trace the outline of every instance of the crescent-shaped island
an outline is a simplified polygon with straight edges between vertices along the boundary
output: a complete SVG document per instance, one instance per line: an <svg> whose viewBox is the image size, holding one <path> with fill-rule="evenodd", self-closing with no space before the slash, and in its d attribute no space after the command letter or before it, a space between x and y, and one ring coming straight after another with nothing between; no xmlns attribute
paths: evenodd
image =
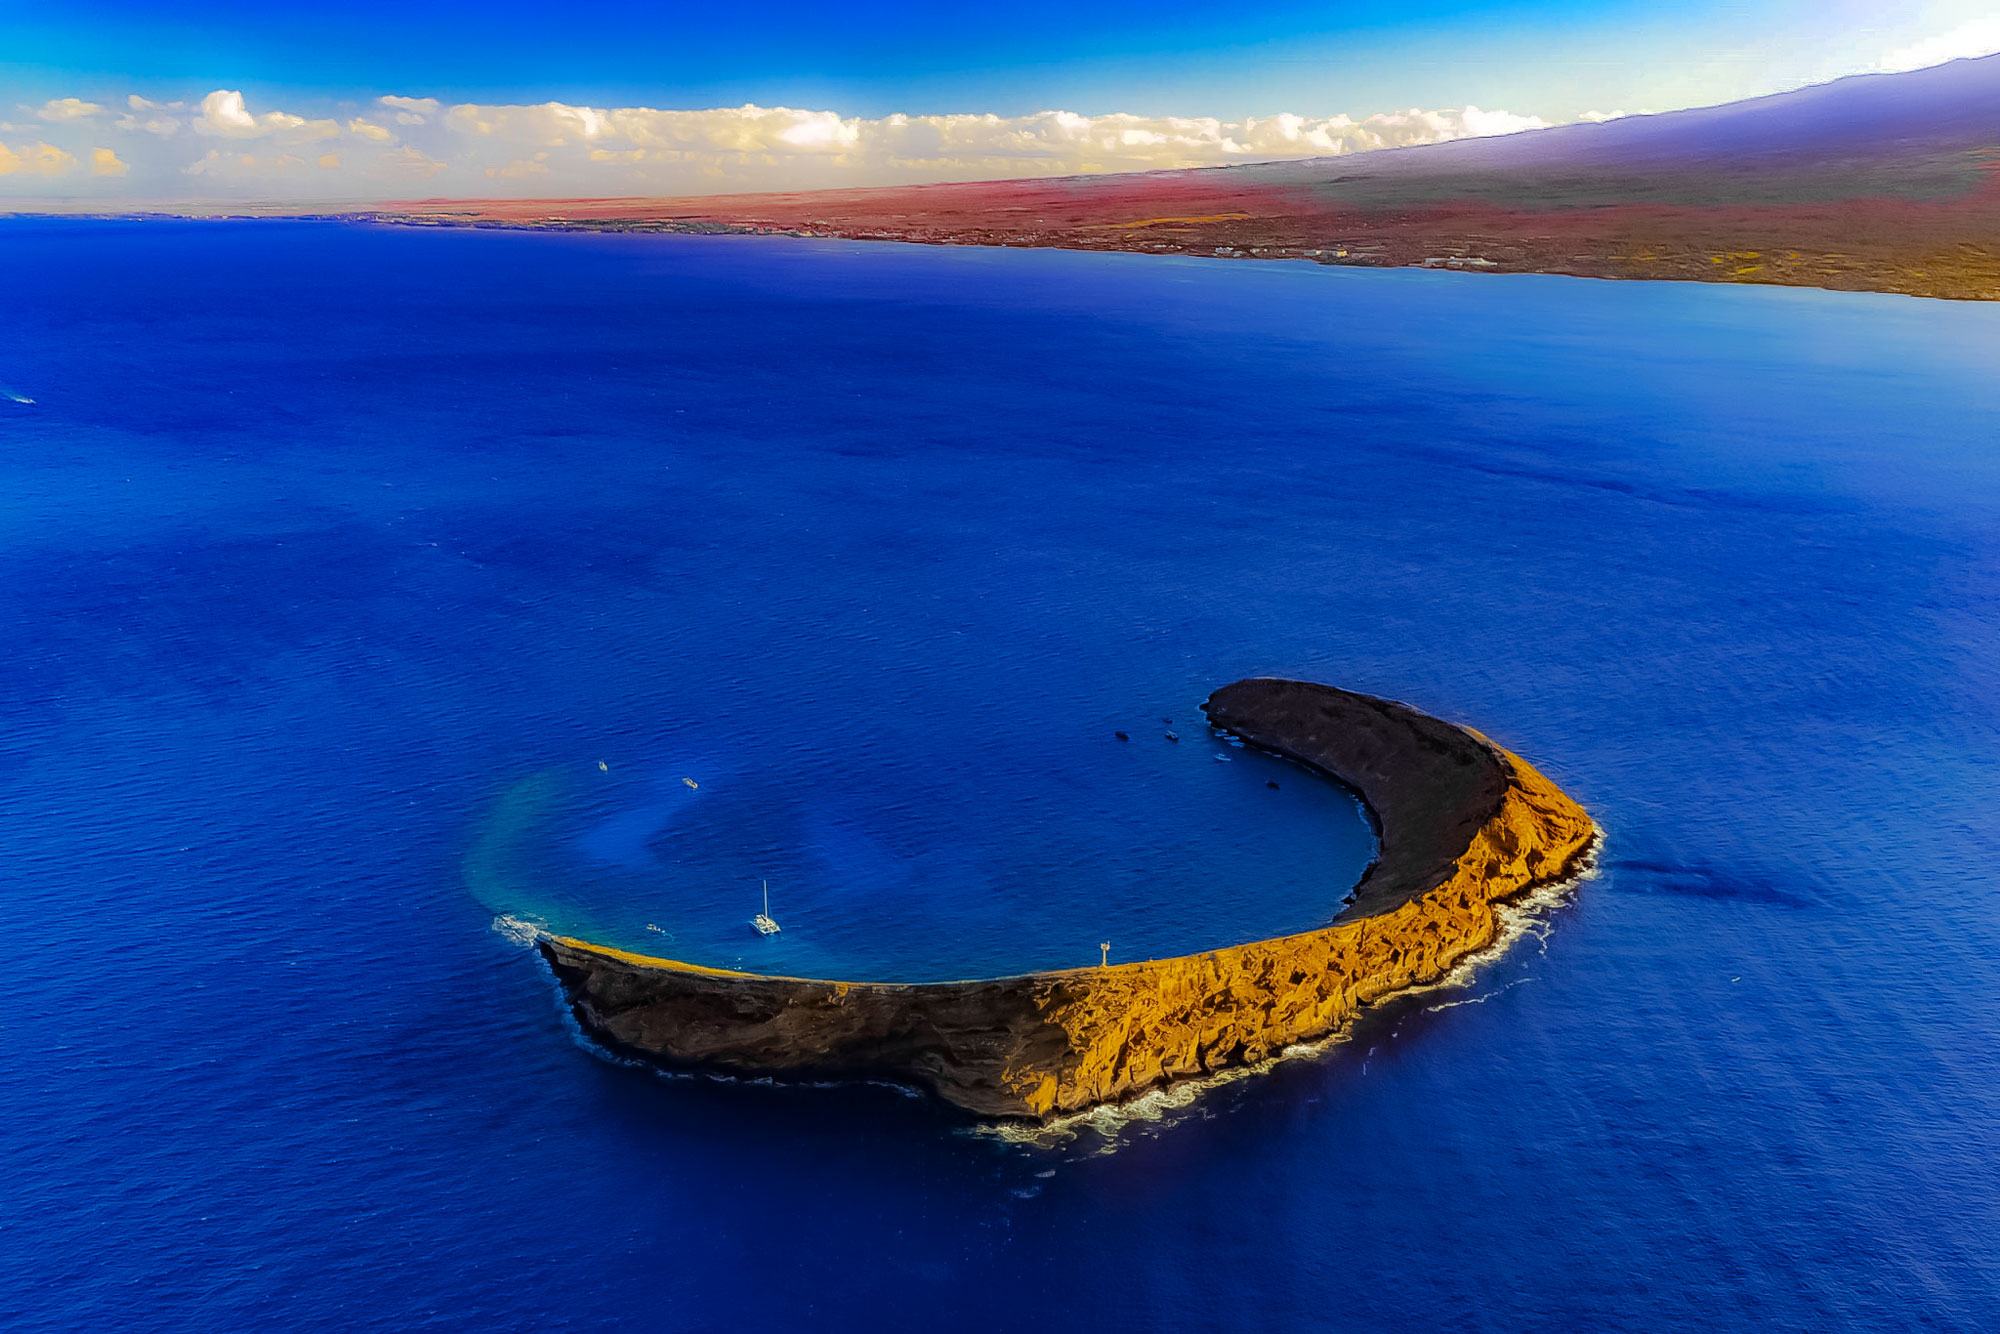
<svg viewBox="0 0 2000 1334"><path fill-rule="evenodd" d="M1289 1045L1331 1035L1371 1002L1435 981L1496 938L1496 904L1576 874L1594 846L1597 828L1580 807L1524 761L1477 733L1391 701L1308 682L1256 677L1218 689L1203 706L1213 727L1354 788L1365 801L1379 835L1380 851L1343 910L1324 928L1178 957L971 981L897 983L806 979L724 970L642 955L559 935L538 942L585 1031L607 1046L669 1067L786 1078L876 1078L922 1087L956 1108L987 1118L1044 1120L1131 1098L1169 1082L1259 1062Z"/></svg>

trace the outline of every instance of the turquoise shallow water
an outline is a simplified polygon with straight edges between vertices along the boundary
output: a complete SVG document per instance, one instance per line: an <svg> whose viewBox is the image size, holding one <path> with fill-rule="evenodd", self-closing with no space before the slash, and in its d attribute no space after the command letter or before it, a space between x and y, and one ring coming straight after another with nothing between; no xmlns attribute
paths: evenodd
<svg viewBox="0 0 2000 1334"><path fill-rule="evenodd" d="M1321 925L1336 914L1373 853L1374 841L1357 795L1211 733L1195 713L1169 743L1160 719L1147 715L1138 747L1107 730L1024 728L1013 738L994 737L999 702L977 702L971 729L950 702L898 753L872 737L834 754L805 736L789 739L775 769L748 768L756 743L730 746L737 763L577 765L542 771L510 785L476 829L464 872L475 899L525 924L692 962L808 976L912 980L993 975L1094 962L1104 939L1125 959L1167 956ZM762 909L761 886L774 876L779 936L760 939L748 920ZM939 771L964 773L962 782L940 786ZM759 685L782 695L782 676Z"/></svg>
<svg viewBox="0 0 2000 1334"><path fill-rule="evenodd" d="M749 240L381 231L330 225L0 223L0 611L15 632L0 665L0 883L16 929L0 1096L0 1323L10 1327L1011 1327L1278 1328L1980 1325L2000 1292L1999 919L1993 914L2000 695L2000 310L1835 294ZM1346 1045L1053 1148L1006 1144L887 1089L784 1089L656 1078L583 1049L535 958L494 926L508 913L705 960L926 976L1184 949L1323 921L1370 852L1346 795L1209 739L1195 709L1216 684L1268 671L1391 695L1481 728L1542 766L1608 828L1603 873L1469 984L1385 1008ZM766 875L785 936L762 943L743 924Z"/></svg>
<svg viewBox="0 0 2000 1334"><path fill-rule="evenodd" d="M1104 939L1125 959L1160 957L1319 926L1336 914L1375 850L1358 795L1211 731L1194 708L1180 721L1145 713L1127 729L1042 721L1041 680L1019 671L978 700L926 691L896 701L896 726L868 717L821 721L815 733L771 738L760 729L767 710L790 693L787 671L744 669L751 718L709 717L660 744L673 760L647 755L550 767L509 783L474 830L463 873L475 900L519 922L654 954L794 975L903 980L982 976L1093 962ZM775 876L779 936L760 939L748 920L762 908L761 886ZM1099 714L1126 713L1103 678L1091 684ZM708 638L698 624L678 635Z"/></svg>

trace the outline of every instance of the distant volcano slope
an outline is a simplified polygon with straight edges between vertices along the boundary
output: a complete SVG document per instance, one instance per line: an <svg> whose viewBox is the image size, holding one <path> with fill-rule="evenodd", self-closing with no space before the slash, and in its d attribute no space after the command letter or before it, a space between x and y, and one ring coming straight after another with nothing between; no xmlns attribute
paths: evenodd
<svg viewBox="0 0 2000 1334"><path fill-rule="evenodd" d="M396 220L652 230L730 230L905 241L1300 259L1336 264L1785 284L1969 299L2000 299L2000 55L1906 73L1858 76L1797 91L1715 107L1350 156L1172 172L711 198L413 202L377 215Z"/></svg>

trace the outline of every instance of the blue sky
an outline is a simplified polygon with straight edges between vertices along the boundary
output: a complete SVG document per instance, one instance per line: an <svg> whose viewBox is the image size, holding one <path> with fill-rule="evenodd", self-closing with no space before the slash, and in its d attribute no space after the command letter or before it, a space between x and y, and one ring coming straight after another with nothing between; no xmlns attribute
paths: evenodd
<svg viewBox="0 0 2000 1334"><path fill-rule="evenodd" d="M1909 61L1909 51L1968 54L2000 36L1993 0L1918 0L1890 5L1849 0L1455 0L1430 4L1308 3L1178 6L1129 0L1026 0L997 4L654 3L602 0L557 5L516 0L371 0L273 5L267 0L0 0L0 118L0 192L49 189L60 179L81 194L188 186L234 194L256 183L260 157L332 191L381 187L388 153L422 153L452 188L526 189L533 174L573 181L591 149L632 188L745 188L1167 164L1297 143L1300 151L1354 148L1721 101ZM582 153L498 158L499 135L556 133L517 117L449 117L453 106L501 108L550 102L581 108L794 108L865 127L862 133L765 123L770 133L808 139L811 159L774 174L755 162L695 162L695 147L743 138L724 126L590 130ZM934 171L910 133L868 159L883 118L968 113L1018 119L1058 109L1092 119L1091 128L1024 128L1029 144L1012 164L996 141L956 155L939 147ZM437 112L380 114L382 95L438 101ZM1282 113L1324 130L1274 138L1267 120ZM221 119L196 114L205 96L240 93ZM475 119L490 153L452 156ZM100 110L66 117L46 110L61 98ZM1378 118L1415 110L1433 118L1398 127ZM1049 148L1060 129L1087 141L1083 149ZM1213 118L1223 130L1183 133L1188 118ZM125 170L84 171L101 150ZM1163 142L1128 164L1114 149Z"/></svg>
<svg viewBox="0 0 2000 1334"><path fill-rule="evenodd" d="M113 76L162 91L222 75L276 92L378 88L469 100L551 97L580 102L691 105L745 101L832 104L851 114L981 110L1012 114L1063 104L1077 110L1229 115L1287 110L1367 112L1402 102L1462 101L1482 87L1515 88L1550 74L1521 67L1568 50L1585 82L1607 87L1630 82L1629 73L1600 67L1606 48L1652 41L1647 32L1682 22L1667 5L1556 0L1368 6L1269 0L1245 15L1231 6L1170 7L1138 0L990 5L900 3L845 6L772 0L751 4L651 4L614 0L571 5L498 0L279 6L235 0L170 5L136 0L65 0L20 6L0 28L0 47L18 78L53 83ZM1293 105L1301 100L1348 100L1354 105Z"/></svg>
<svg viewBox="0 0 2000 1334"><path fill-rule="evenodd" d="M351 0L276 6L265 0L6 0L0 8L0 77L33 91L64 92L109 80L142 92L183 93L218 80L273 92L407 92L458 100L537 100L683 106L757 102L831 106L845 113L1076 110L1208 115L1370 113L1394 107L1476 103L1553 117L1624 105L1666 106L1741 96L1864 67L1885 49L1991 11L1991 4L1686 0L1449 0L1445 3L1337 4L1266 0L1251 6L1177 6L1133 0L1019 0L1005 5L930 3L835 5L798 0L692 4L607 0Z"/></svg>

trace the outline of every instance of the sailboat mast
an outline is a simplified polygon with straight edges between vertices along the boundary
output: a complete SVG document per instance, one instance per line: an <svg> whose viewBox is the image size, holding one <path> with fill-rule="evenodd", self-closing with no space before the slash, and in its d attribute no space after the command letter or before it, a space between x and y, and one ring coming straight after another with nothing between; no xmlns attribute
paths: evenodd
<svg viewBox="0 0 2000 1334"><path fill-rule="evenodd" d="M763 881L763 900L764 914L767 918L769 914L768 881L767 879Z"/></svg>

